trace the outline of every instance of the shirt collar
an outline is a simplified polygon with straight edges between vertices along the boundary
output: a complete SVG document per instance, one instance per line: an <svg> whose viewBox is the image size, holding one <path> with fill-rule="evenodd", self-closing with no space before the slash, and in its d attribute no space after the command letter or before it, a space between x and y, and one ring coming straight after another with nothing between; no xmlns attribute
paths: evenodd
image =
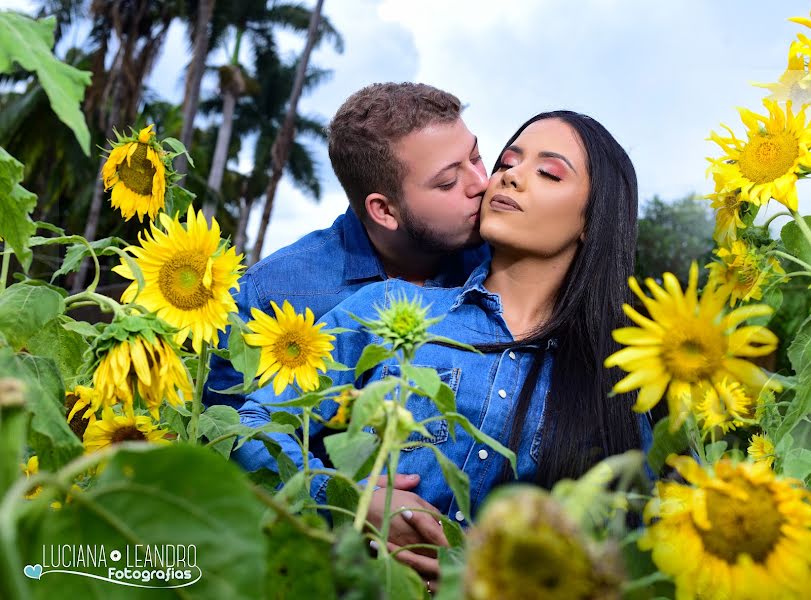
<svg viewBox="0 0 811 600"><path fill-rule="evenodd" d="M490 261L488 258L472 271L466 282L460 291L455 301L448 311L453 311L466 302L473 302L477 298L484 307L498 314L502 314L503 311L500 296L487 290L484 286L484 282L489 274L490 268Z"/></svg>
<svg viewBox="0 0 811 600"><path fill-rule="evenodd" d="M386 279L385 272L375 250L370 241L363 225L350 206L344 215L343 224L343 234L345 253L344 276L347 281L377 278Z"/></svg>

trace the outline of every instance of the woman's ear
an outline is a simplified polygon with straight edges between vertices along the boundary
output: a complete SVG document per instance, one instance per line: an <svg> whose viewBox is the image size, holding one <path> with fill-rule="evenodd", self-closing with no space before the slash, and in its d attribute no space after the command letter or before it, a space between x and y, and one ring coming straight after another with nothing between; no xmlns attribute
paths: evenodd
<svg viewBox="0 0 811 600"><path fill-rule="evenodd" d="M382 227L391 231L397 230L399 226L399 215L396 205L386 196L379 193L370 193L365 200L365 206L367 214L370 220Z"/></svg>

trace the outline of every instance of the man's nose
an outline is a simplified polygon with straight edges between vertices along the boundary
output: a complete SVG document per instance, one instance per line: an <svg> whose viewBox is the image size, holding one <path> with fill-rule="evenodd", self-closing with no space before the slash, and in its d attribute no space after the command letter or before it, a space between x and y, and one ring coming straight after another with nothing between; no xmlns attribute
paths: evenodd
<svg viewBox="0 0 811 600"><path fill-rule="evenodd" d="M470 179L466 190L468 195L470 197L482 195L487 188L489 181L483 166L472 165Z"/></svg>

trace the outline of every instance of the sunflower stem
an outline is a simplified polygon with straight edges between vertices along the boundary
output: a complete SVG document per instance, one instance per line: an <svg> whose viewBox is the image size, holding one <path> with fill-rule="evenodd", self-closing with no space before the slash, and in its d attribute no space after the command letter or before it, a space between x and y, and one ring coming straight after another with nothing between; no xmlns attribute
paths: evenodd
<svg viewBox="0 0 811 600"><path fill-rule="evenodd" d="M767 252L767 256L778 256L785 259L795 263L802 267L806 270L811 270L811 265L800 259L788 253L776 250L772 250Z"/></svg>
<svg viewBox="0 0 811 600"><path fill-rule="evenodd" d="M0 268L0 292L4 291L6 287L6 282L8 274L10 264L10 260L12 252L10 248L5 244L2 261L2 265Z"/></svg>
<svg viewBox="0 0 811 600"><path fill-rule="evenodd" d="M807 243L811 246L811 229L805 221L804 217L800 213L796 211L792 210L791 213L796 223L806 239Z"/></svg>
<svg viewBox="0 0 811 600"><path fill-rule="evenodd" d="M383 437L382 444L374 463L368 479L368 483L364 489L359 500L358 507L353 525L354 529L360 533L363 529L377 481L389 456L391 447L396 436L397 424L396 415L390 414L387 417L386 426ZM381 553L386 551L386 545L382 544L380 549Z"/></svg>
<svg viewBox="0 0 811 600"><path fill-rule="evenodd" d="M793 215L787 211L781 211L771 216L763 223L762 227L767 230L772 222L778 218L786 216L790 217Z"/></svg>
<svg viewBox="0 0 811 600"><path fill-rule="evenodd" d="M388 479L387 483L383 522L381 529L381 537L383 542L388 540L391 518L391 502L394 486L394 478L397 472L400 451L399 446L395 446L390 454L389 459Z"/></svg>
<svg viewBox="0 0 811 600"><path fill-rule="evenodd" d="M310 414L311 410L308 406L303 409L302 440L302 452L304 477L309 489L309 442Z"/></svg>
<svg viewBox="0 0 811 600"><path fill-rule="evenodd" d="M65 299L66 310L76 306L74 305L83 306L89 301L99 306L103 309L108 309L108 311L113 312L116 317L124 316L122 305L113 299L98 293L87 290L70 296Z"/></svg>
<svg viewBox="0 0 811 600"><path fill-rule="evenodd" d="M208 342L203 342L199 355L199 359L194 391L194 395L192 404L191 417L189 424L188 434L190 443L195 444L199 443L198 436L199 418L202 411L202 397L207 373L209 346Z"/></svg>

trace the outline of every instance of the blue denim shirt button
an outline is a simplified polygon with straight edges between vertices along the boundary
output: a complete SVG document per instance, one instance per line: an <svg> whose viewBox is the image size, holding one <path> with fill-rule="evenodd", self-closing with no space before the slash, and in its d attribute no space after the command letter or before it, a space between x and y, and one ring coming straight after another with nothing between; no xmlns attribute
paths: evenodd
<svg viewBox="0 0 811 600"><path fill-rule="evenodd" d="M512 351L511 350L508 354L508 355L511 360L515 360L516 357L514 352Z"/></svg>
<svg viewBox="0 0 811 600"><path fill-rule="evenodd" d="M498 389L498 395L502 398L506 398L507 394L505 390L504 389L500 389L499 391Z"/></svg>
<svg viewBox="0 0 811 600"><path fill-rule="evenodd" d="M462 512L461 511L457 511L454 516L456 520L460 522L464 521L465 518Z"/></svg>
<svg viewBox="0 0 811 600"><path fill-rule="evenodd" d="M486 449L481 449L480 451L479 449L478 455L481 460L484 460L488 458L488 453Z"/></svg>

